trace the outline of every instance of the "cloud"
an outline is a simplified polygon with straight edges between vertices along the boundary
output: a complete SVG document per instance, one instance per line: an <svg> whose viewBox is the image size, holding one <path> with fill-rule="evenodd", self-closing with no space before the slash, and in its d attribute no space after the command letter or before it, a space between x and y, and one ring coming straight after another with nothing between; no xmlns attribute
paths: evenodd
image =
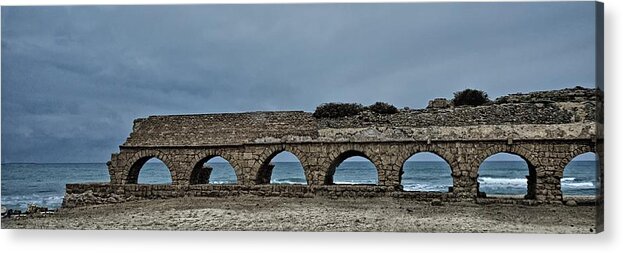
<svg viewBox="0 0 623 253"><path fill-rule="evenodd" d="M104 162L129 134L134 118L157 114L174 114L271 110L312 110L320 103L334 101L369 103L385 100L398 106L423 107L432 97L449 97L454 91L468 87L484 89L493 97L509 93L594 84L595 13L593 2L563 2L557 3L461 3L371 4L126 6L20 7L2 7L2 162Z"/></svg>

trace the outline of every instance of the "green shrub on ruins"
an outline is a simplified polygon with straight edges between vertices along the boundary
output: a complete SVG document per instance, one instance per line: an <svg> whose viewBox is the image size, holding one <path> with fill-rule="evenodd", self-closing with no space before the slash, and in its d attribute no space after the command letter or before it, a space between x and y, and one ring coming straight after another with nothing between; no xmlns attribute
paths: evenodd
<svg viewBox="0 0 623 253"><path fill-rule="evenodd" d="M361 104L355 103L325 103L318 106L313 114L314 117L319 118L336 118L349 116L353 116L359 114L365 108Z"/></svg>
<svg viewBox="0 0 623 253"><path fill-rule="evenodd" d="M452 101L455 106L469 105L470 106L477 106L485 104L490 101L486 92L480 90L470 89L465 89L465 90L454 93L454 97Z"/></svg>
<svg viewBox="0 0 623 253"><path fill-rule="evenodd" d="M376 113L381 114L393 114L398 113L398 109L393 105L383 102L377 102L367 107L366 108Z"/></svg>

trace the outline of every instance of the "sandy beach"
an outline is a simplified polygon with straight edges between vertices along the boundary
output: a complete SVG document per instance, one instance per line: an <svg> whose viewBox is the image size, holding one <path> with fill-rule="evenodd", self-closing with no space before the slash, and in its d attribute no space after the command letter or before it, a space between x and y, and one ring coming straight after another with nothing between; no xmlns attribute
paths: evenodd
<svg viewBox="0 0 623 253"><path fill-rule="evenodd" d="M2 229L98 229L183 230L238 231L351 231L424 232L507 232L530 233L595 233L595 206L538 205L534 206L521 205L458 203L444 203L440 206L434 206L429 202L418 202L404 199L382 198L355 198L329 199L320 197L304 199L294 198L238 197L236 198L186 198L142 201L68 209L62 209L54 214L7 218L2 219Z"/></svg>

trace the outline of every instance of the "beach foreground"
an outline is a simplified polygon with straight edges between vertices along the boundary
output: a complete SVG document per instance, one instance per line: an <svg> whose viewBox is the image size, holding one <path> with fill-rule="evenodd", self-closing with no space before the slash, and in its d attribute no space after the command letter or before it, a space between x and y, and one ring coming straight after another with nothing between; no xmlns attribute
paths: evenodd
<svg viewBox="0 0 623 253"><path fill-rule="evenodd" d="M235 198L184 198L161 200L152 200L68 209L63 209L52 215L2 219L2 229L114 229L169 230L251 231L340 231L435 232L506 232L529 233L595 233L595 206L540 205L536 206L499 204L447 203L433 206L430 202L418 202L404 199L382 198L356 198L330 199L317 197L302 199L297 198L237 197Z"/></svg>

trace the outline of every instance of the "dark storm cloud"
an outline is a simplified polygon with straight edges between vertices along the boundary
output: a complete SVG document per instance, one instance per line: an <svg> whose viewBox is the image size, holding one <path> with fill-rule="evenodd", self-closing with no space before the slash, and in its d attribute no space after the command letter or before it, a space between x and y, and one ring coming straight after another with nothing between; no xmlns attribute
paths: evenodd
<svg viewBox="0 0 623 253"><path fill-rule="evenodd" d="M34 7L2 7L2 162L53 162L106 161L128 135L134 118L157 114L175 114L269 110L312 110L322 102L349 101L367 104L377 101L387 101L398 106L423 107L431 97L450 97L454 91L469 87L484 89L493 97L509 93L594 84L594 3L568 2L560 3L401 4L257 5Z"/></svg>

